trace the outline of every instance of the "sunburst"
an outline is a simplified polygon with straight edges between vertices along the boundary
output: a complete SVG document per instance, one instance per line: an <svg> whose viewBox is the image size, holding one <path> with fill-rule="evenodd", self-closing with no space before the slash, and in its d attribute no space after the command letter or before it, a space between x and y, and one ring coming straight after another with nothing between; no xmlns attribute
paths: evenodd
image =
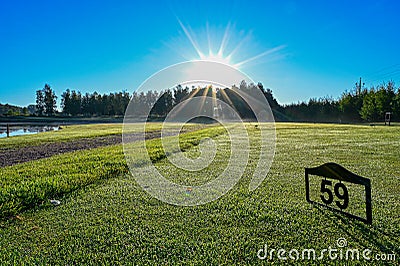
<svg viewBox="0 0 400 266"><path fill-rule="evenodd" d="M280 45L264 51L258 54L249 57L245 59L238 62L234 59L236 53L240 52L240 50L244 43L248 42L250 35L248 34L237 43L233 48L229 50L227 49L230 38L231 39L233 32L231 29L231 23L228 23L224 31L224 33L219 44L213 42L216 40L212 40L210 36L210 32L208 22L206 25L206 36L208 43L208 50L209 51L205 52L201 49L199 44L195 37L196 36L189 26L184 25L178 17L177 19L185 35L191 44L196 53L197 58L191 58L197 60L203 60L221 63L231 66L238 69L251 62L253 62L263 57L277 53L286 47L285 45ZM217 52L213 51L213 47L219 47Z"/></svg>

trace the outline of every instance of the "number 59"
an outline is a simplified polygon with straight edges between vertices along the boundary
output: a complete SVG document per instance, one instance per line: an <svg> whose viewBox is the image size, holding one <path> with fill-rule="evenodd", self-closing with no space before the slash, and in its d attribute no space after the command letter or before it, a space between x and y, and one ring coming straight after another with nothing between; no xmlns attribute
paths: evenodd
<svg viewBox="0 0 400 266"><path fill-rule="evenodd" d="M349 199L348 191L346 186L342 183L336 183L334 186L334 191L335 195L338 199L343 200L343 203L339 201L335 201L336 205L341 209L345 209L348 207ZM332 185L332 181L324 179L323 179L321 183L321 187L320 190L321 194L320 197L322 201L326 204L331 204L333 201L334 196L330 188ZM326 195L327 197L324 196Z"/></svg>

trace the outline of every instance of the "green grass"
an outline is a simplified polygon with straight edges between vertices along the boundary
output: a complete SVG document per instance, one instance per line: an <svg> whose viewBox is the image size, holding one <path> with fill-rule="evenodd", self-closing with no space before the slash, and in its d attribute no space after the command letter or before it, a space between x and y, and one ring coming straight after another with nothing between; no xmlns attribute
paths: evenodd
<svg viewBox="0 0 400 266"><path fill-rule="evenodd" d="M240 182L224 196L214 202L194 207L182 207L170 205L153 198L142 189L131 175L126 174L121 146L114 146L72 153L1 169L1 181L18 184L27 179L58 176L57 180L62 184L75 175L75 182L87 179L61 198L62 204L56 207L44 204L19 214L16 218L0 221L0 264L106 264L138 264L142 265L185 264L194 265L243 264L251 265L270 262L257 259L257 251L266 245L270 248L298 249L313 248L319 251L330 246L336 247L336 240L341 237L347 238L349 248L370 249L375 253L396 253L397 261L391 264L399 264L400 242L400 159L400 127L336 125L324 124L295 124L283 123L277 125L277 141L275 158L268 176L257 190L249 193L248 186L252 172L257 162L257 155L253 154ZM372 179L373 224L369 226L320 207L310 205L305 201L304 182L304 167L313 167L328 162L336 162L359 175ZM204 169L201 176L184 175L179 169L173 169L160 150L153 159L159 169L165 169L170 179L179 182L188 182L187 178L200 183L221 172L229 158L228 138L219 129L211 128L197 133L187 133L181 142L187 153L195 156L199 137L212 136L217 142L222 144L212 165ZM257 150L259 134L254 126L248 125L253 150ZM367 263L363 260L354 262L338 261L314 261L315 264L356 264ZM156 139L147 144L156 149ZM274 263L283 264L275 255ZM312 261L298 261L303 264L312 264ZM136 174L141 174L142 168L138 168Z"/></svg>
<svg viewBox="0 0 400 266"><path fill-rule="evenodd" d="M70 153L54 156L50 158L33 161L8 167L0 168L1 183L0 192L0 218L16 214L22 211L40 204L50 198L58 197L99 180L118 176L124 173L128 173L128 168L125 162L125 158L122 151L122 145L114 145L112 146L89 150L78 151ZM183 151L199 144L200 139L207 137L213 137L224 132L223 128L218 128L205 129L183 134L180 140L180 147ZM156 162L166 157L166 155L160 147L161 143L160 139L147 140L147 149L152 162ZM128 145L134 152L133 164L144 165L145 159L144 155L145 151L140 142L134 142ZM160 124L154 124L149 127L158 128Z"/></svg>
<svg viewBox="0 0 400 266"><path fill-rule="evenodd" d="M62 130L45 132L38 134L34 134L27 136L16 136L8 138L0 138L0 152L2 149L15 148L19 148L29 146L35 146L47 143L62 142L71 141L83 138L91 138L122 134L123 126L122 124L112 123L114 124L95 124L73 125L61 126ZM146 128L146 132L152 132L161 130L163 124L159 123L147 123ZM138 123L136 124L131 124L127 130L133 133L141 132L143 129L143 124ZM204 125L191 123L185 125L184 129L189 130L194 130L204 128ZM177 126L173 124L165 126L167 130L175 128Z"/></svg>

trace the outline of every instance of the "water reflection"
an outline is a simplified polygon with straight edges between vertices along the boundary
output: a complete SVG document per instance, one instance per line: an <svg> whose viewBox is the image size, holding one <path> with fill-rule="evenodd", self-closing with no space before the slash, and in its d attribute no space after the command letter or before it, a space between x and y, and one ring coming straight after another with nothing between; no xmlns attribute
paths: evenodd
<svg viewBox="0 0 400 266"><path fill-rule="evenodd" d="M9 136L16 136L23 135L36 134L42 132L52 131L56 131L60 129L59 126L47 126L49 125L43 126L34 125L14 126L10 125L9 130L10 128L10 132ZM7 127L4 125L0 125L0 138L7 137Z"/></svg>

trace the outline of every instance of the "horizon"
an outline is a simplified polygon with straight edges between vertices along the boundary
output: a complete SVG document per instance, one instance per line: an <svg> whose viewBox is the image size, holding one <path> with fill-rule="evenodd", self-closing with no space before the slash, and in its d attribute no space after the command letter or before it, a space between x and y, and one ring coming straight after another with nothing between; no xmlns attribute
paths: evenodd
<svg viewBox="0 0 400 266"><path fill-rule="evenodd" d="M214 60L234 66L252 78L255 83L260 82L267 88L272 89L274 97L283 105L327 96L337 99L343 92L351 90L361 76L366 88L393 80L398 87L400 80L400 57L396 47L400 40L397 27L400 23L396 14L399 10L400 4L394 1L379 1L322 3L315 1L301 4L293 1L285 1L278 3L271 1L248 4L243 1L234 1L232 5L207 1L201 4L170 1L156 5L149 3L121 3L117 6L108 1L79 3L75 1L60 3L45 1L39 4L28 2L22 7L16 3L0 3L0 31L5 41L0 43L0 55L3 60L0 69L3 77L0 81L0 103L21 106L27 106L35 103L35 91L49 84L58 96L57 106L60 107L61 94L67 89L91 93L107 94L125 90L132 94L149 76L170 65L191 60Z"/></svg>

